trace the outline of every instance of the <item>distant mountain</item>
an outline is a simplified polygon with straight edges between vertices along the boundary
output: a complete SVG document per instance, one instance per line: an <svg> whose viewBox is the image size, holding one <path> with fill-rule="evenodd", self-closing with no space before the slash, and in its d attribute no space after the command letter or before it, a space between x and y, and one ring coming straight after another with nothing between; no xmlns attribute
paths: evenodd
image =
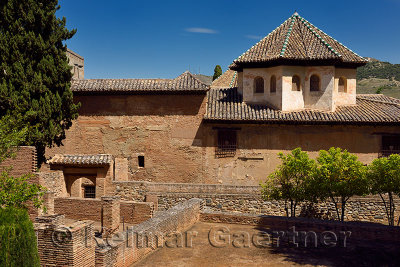
<svg viewBox="0 0 400 267"><path fill-rule="evenodd" d="M365 66L358 68L357 73L357 80L372 78L384 79L395 80L400 82L400 64L392 64L388 62L383 62L376 59L371 58L367 58L370 62L365 65Z"/></svg>
<svg viewBox="0 0 400 267"><path fill-rule="evenodd" d="M366 58L370 61L366 65L357 69L357 93L361 94L370 93L368 94L380 92L385 95L397 98L400 98L400 64L392 64L388 62L384 62L373 58Z"/></svg>

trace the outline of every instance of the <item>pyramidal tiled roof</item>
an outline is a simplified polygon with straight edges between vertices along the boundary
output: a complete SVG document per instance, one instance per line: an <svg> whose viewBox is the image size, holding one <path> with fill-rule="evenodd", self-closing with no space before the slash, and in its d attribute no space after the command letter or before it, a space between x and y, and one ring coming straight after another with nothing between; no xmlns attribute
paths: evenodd
<svg viewBox="0 0 400 267"><path fill-rule="evenodd" d="M205 93L210 87L195 77L190 72L186 71L175 79L95 79L73 80L72 83L71 89L75 94L96 93L201 93Z"/></svg>
<svg viewBox="0 0 400 267"><path fill-rule="evenodd" d="M362 94L357 96L356 101L356 105L349 105L337 106L335 112L305 109L304 110L285 112L275 109L267 105L248 104L243 102L242 95L238 93L237 88L221 88L219 89L213 89L208 92L208 100L206 113L204 117L206 121L219 122L227 121L241 123L275 123L298 124L379 124L400 125L400 100L382 95Z"/></svg>
<svg viewBox="0 0 400 267"><path fill-rule="evenodd" d="M353 52L348 48L331 37L303 18L296 12L288 19L268 35L236 59L229 68L236 70L240 68L240 65L248 63L270 63L274 61L286 61L290 60L301 61L310 61L333 60L338 63L360 65L367 63L367 60Z"/></svg>

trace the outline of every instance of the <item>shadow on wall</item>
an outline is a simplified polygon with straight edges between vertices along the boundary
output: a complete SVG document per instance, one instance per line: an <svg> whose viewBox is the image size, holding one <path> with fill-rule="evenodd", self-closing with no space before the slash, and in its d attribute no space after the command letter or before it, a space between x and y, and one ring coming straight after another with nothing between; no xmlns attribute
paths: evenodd
<svg viewBox="0 0 400 267"><path fill-rule="evenodd" d="M201 122L191 146L202 147L217 147L218 133L219 129L236 129L237 135L237 149L249 150L256 149L283 151L292 150L300 146L305 151L318 151L322 149L326 150L332 147L339 147L348 150L353 153L378 153L381 148L381 135L375 133L380 132L392 132L397 130L393 127L380 127L366 126L362 127L358 126L324 125L292 125L270 124L221 124L207 123Z"/></svg>

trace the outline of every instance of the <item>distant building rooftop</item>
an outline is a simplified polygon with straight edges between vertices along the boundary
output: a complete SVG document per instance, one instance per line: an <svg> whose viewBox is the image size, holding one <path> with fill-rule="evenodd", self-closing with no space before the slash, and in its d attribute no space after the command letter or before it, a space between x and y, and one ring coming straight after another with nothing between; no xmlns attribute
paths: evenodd
<svg viewBox="0 0 400 267"><path fill-rule="evenodd" d="M187 93L191 94L202 93L206 93L211 87L198 79L192 74L187 71L174 79L97 79L73 80L71 90L76 94L97 94L102 93L106 94L125 93L157 93L155 94L164 93Z"/></svg>

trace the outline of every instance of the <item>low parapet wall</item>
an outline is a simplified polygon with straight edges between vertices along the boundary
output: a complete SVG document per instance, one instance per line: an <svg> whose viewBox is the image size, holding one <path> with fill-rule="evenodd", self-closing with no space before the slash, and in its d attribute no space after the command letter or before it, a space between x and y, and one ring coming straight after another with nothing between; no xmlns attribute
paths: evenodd
<svg viewBox="0 0 400 267"><path fill-rule="evenodd" d="M228 212L236 212L256 214L263 214L279 216L285 216L285 206L283 201L267 201L262 198L261 193L261 187L257 186L248 186L220 185L169 183L154 183L142 181L125 181L121 182L115 181L113 184L115 188L115 194L126 200L144 201L147 195L157 196L158 210L166 210L183 201L193 198L200 198L205 200L205 205L213 211ZM381 198L377 196L367 196L365 197L351 197L347 204L345 220L350 221L367 221L372 222L387 223L386 212ZM336 218L336 211L333 203L329 201L319 203L310 209L310 207L305 205L299 205L296 213L303 216L308 216L312 215L318 218L328 219L332 219ZM400 209L396 211L395 217L399 219L400 213ZM395 202L398 207L400 204L400 200L396 197Z"/></svg>
<svg viewBox="0 0 400 267"><path fill-rule="evenodd" d="M35 224L34 224L37 237L38 250L41 266L84 266L95 267L95 243L92 237L93 235L93 221L78 221L72 224L67 227L61 224L63 220L63 215L53 215L51 216L38 217Z"/></svg>
<svg viewBox="0 0 400 267"><path fill-rule="evenodd" d="M126 231L119 234L118 240L114 242L110 242L96 248L96 266L129 266L141 259L146 255L152 252L160 246L160 237L165 237L172 233L183 232L188 229L198 221L202 207L202 200L198 199L191 199L181 203L166 211L160 212L150 219L140 224L133 226ZM143 239L145 239L143 244Z"/></svg>
<svg viewBox="0 0 400 267"><path fill-rule="evenodd" d="M66 198L54 198L54 213L64 215L67 219L86 220L101 221L102 208L102 204L100 199L94 199L84 198L86 199L79 198L70 197ZM123 222L131 224L137 224L147 220L152 217L154 212L154 207L152 202L148 202L120 201L120 222Z"/></svg>

